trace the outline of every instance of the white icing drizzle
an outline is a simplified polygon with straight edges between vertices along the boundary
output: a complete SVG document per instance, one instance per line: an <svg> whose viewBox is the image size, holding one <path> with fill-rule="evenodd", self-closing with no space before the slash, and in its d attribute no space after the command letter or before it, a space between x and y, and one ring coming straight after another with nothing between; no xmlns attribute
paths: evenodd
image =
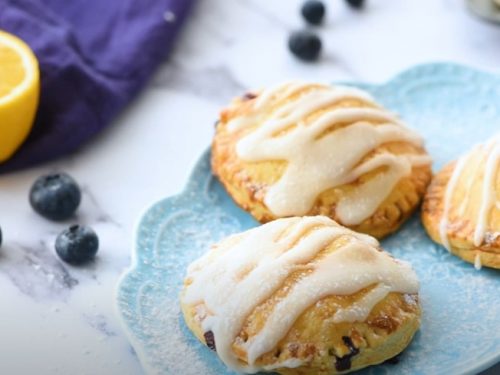
<svg viewBox="0 0 500 375"><path fill-rule="evenodd" d="M460 215L464 215L468 204L470 199L471 191L472 188L476 180L481 169L480 167L484 160L484 158L480 157L482 158L478 158L477 164L474 167L473 174L472 174L467 182L465 193L465 196L461 204L459 209L459 213ZM476 146L471 154L479 148L480 147Z"/></svg>
<svg viewBox="0 0 500 375"><path fill-rule="evenodd" d="M264 91L260 94L256 100L255 107L257 109L264 109L268 104L273 102L273 99L282 99L287 98L308 87L308 83L297 81L293 82L287 82L279 84L272 88Z"/></svg>
<svg viewBox="0 0 500 375"><path fill-rule="evenodd" d="M337 204L336 213L341 222L346 225L356 225L372 215L401 179L411 173L412 167L430 164L430 156L420 154L398 155L386 152L376 154L366 161L362 161L367 155L385 143L402 141L421 146L423 141L417 134L406 127L392 114L377 106L369 94L358 89L338 86L332 87L292 83L265 91L259 96L254 114L247 117L238 117L228 124L229 132L238 129L246 123L255 123L255 116L260 114L259 108L264 108L293 94L300 93L280 106L258 127L238 142L236 148L238 156L246 161L286 160L287 164L286 170L278 181L269 188L264 198L264 203L277 216L298 216L307 214L320 194L329 189L353 182L361 176L379 168L386 169L343 195ZM309 123L304 122L309 116L326 107L350 98L369 103L376 108L338 108L321 113ZM348 123L348 125L323 134L336 125Z"/></svg>
<svg viewBox="0 0 500 375"><path fill-rule="evenodd" d="M254 106L255 110L259 111L263 111L278 100L283 100L311 86L310 84L298 81L292 81L279 84L266 90L262 91L256 99ZM258 120L258 115L251 115L249 116L239 117L232 120L228 125L228 130L232 132L237 131L247 126L254 124ZM327 88L327 86L317 85L319 87Z"/></svg>
<svg viewBox="0 0 500 375"><path fill-rule="evenodd" d="M189 266L187 279L190 281L182 298L184 303L194 305L204 304L208 313L202 324L204 331L213 331L218 354L224 363L234 370L254 373L263 370L254 362L275 347L286 334L297 318L309 307L328 295L350 295L370 286L375 287L352 306L338 312L333 318L334 322L364 320L376 304L392 291L403 293L418 293L418 283L416 275L409 265L397 261L378 249L378 242L372 237L356 233L338 225L331 219L320 216L311 217L280 219L228 239ZM278 301L267 318L263 328L242 345L246 349L248 365L243 365L233 354L232 345L250 313L281 288L289 275L299 270L308 270L305 276L291 286L286 295ZM345 244L333 252L316 259L318 253L340 236L345 236Z"/></svg>
<svg viewBox="0 0 500 375"><path fill-rule="evenodd" d="M304 363L304 361L297 358L290 358L281 362L277 362L271 365L264 365L262 369L266 371L271 371L280 368L296 368L302 366Z"/></svg>
<svg viewBox="0 0 500 375"><path fill-rule="evenodd" d="M459 158L454 169L446 188L444 199L444 207L439 226L440 238L443 245L450 251L450 245L447 232L449 223L449 218L455 192L464 169L477 152L482 152L485 154L479 160L478 165L466 185L465 196L459 207L458 212L461 216L464 214L467 203L469 202L473 183L478 177L480 169L483 173L481 191L481 200L475 226L473 238L473 242L475 246L480 246L484 241L488 226L488 220L490 212L495 206L498 208L496 201L496 181L497 175L500 165L500 135L497 135L485 145L477 145L467 154Z"/></svg>
<svg viewBox="0 0 500 375"><path fill-rule="evenodd" d="M485 165L485 170L483 180L482 200L474 234L474 246L480 246L483 242L487 227L487 223L490 212L496 199L496 179L500 158L500 137L493 140L488 148L490 149L488 158Z"/></svg>
<svg viewBox="0 0 500 375"><path fill-rule="evenodd" d="M332 320L334 323L347 322L364 321L371 311L375 305L387 295L393 289L389 286L384 284L379 284L363 297L358 303L347 308L341 309L335 313Z"/></svg>
<svg viewBox="0 0 500 375"><path fill-rule="evenodd" d="M439 230L441 242L445 248L449 251L451 250L447 232L449 221L449 213L451 209L452 203L453 194L458 184L459 179L466 165L470 155L466 155L461 157L460 157L456 163L454 170L447 185L444 198L444 204L443 213L440 222L439 226Z"/></svg>
<svg viewBox="0 0 500 375"><path fill-rule="evenodd" d="M480 270L482 267L481 259L481 255L480 252L477 252L474 259L474 266L476 270Z"/></svg>

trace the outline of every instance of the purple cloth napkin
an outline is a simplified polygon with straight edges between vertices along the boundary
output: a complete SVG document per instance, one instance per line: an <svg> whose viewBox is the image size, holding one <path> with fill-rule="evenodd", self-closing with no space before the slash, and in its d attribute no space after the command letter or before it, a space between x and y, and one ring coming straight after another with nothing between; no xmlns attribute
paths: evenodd
<svg viewBox="0 0 500 375"><path fill-rule="evenodd" d="M39 60L41 73L41 91L40 104L33 130L26 142L11 160L0 165L0 173L22 168L52 159L70 153L88 141L111 122L113 118L138 92L158 65L167 55L191 5L194 0L0 0L0 28L18 36L30 45Z"/></svg>

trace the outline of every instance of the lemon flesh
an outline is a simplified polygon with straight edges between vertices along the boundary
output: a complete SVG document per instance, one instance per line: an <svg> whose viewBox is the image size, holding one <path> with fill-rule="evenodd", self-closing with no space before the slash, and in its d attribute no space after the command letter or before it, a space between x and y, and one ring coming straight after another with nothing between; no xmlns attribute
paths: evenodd
<svg viewBox="0 0 500 375"><path fill-rule="evenodd" d="M31 50L21 39L0 30L0 163L8 160L22 144L28 135L32 127L39 99L40 84L39 69L37 59Z"/></svg>

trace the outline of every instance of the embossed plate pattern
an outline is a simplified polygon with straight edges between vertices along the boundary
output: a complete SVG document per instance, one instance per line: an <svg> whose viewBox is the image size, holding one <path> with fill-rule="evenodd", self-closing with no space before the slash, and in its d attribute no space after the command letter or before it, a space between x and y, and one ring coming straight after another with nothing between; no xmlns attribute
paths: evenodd
<svg viewBox="0 0 500 375"><path fill-rule="evenodd" d="M178 297L186 267L189 263L207 250L209 245L225 236L258 225L251 217L236 206L210 172L209 151L203 154L195 168L183 193L157 203L146 212L137 229L133 265L120 282L117 295L119 311L130 339L148 373L161 374L231 374L212 352L197 341L186 328L179 308ZM424 231L416 214L400 231L382 242L383 246L395 256L411 262L421 281L421 295L424 313L421 329L397 365L380 365L361 371L362 374L472 374L492 365L500 360L500 272L489 269L476 270L431 241ZM418 66L403 73L383 85L351 84L369 90L379 102L401 115L403 119L425 137L427 147L434 159L434 170L438 169L474 144L483 141L500 129L500 77L452 64L432 64Z"/></svg>

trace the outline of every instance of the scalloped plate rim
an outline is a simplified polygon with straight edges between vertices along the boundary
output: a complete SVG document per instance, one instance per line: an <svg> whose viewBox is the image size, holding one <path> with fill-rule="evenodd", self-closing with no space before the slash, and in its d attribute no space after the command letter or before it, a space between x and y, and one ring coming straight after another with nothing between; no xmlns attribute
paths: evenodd
<svg viewBox="0 0 500 375"><path fill-rule="evenodd" d="M142 366L146 374L153 373L156 371L150 364L147 358L144 345L135 335L128 325L121 308L123 301L121 298L122 287L126 284L128 279L135 273L144 274L139 264L140 254L140 247L138 243L140 230L145 218L152 210L169 202L179 200L186 196L194 186L194 180L201 163L210 151L209 145L195 161L191 163L190 172L187 181L182 189L179 193L152 202L144 209L138 217L134 226L133 245L131 253L131 262L130 266L126 268L118 279L114 292L114 308L121 326L133 349L137 355ZM497 74L466 65L453 62L429 62L415 65L409 68L402 70L386 81L378 82L335 81L336 84L351 85L370 88L388 86L406 76L422 70L454 68L485 76L500 78ZM470 366L461 373L456 375L473 375L486 370L500 363L500 351L486 358L479 364Z"/></svg>

